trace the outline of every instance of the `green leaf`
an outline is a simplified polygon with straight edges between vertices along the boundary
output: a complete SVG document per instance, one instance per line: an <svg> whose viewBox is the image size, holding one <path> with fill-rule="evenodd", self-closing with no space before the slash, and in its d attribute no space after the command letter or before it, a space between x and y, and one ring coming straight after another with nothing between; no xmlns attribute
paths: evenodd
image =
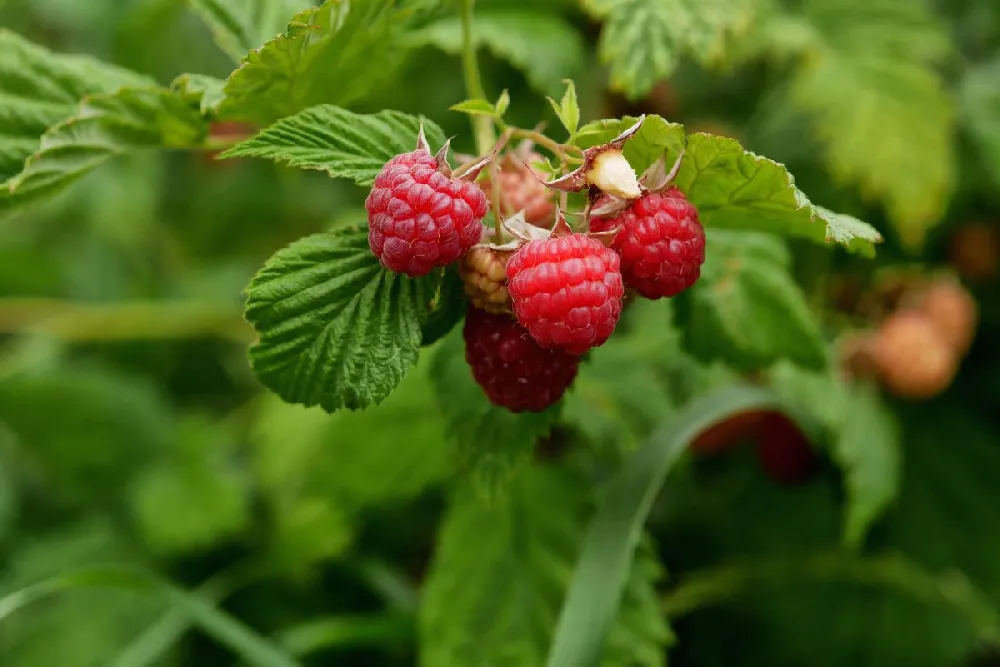
<svg viewBox="0 0 1000 667"><path fill-rule="evenodd" d="M197 74L181 74L171 84L171 90L186 98L191 103L198 106L202 115L206 117L214 116L224 96L223 89L224 81L208 76Z"/></svg>
<svg viewBox="0 0 1000 667"><path fill-rule="evenodd" d="M300 667L299 663L278 647L195 593L184 590L152 574L136 569L117 567L104 567L75 570L64 573L10 593L0 600L0 621L26 606L51 595L76 589L89 587L135 590L154 595L183 612L208 635L229 648L251 667Z"/></svg>
<svg viewBox="0 0 1000 667"><path fill-rule="evenodd" d="M974 140L978 150L995 183L1000 183L1000 91L995 84L1000 74L1000 55L992 60L968 70L962 82L960 93L961 111L969 132Z"/></svg>
<svg viewBox="0 0 1000 667"><path fill-rule="evenodd" d="M825 159L835 179L846 184L857 184L863 193L884 203L904 242L919 246L927 229L942 218L954 185L953 111L940 65L952 49L946 28L925 2L898 2L894 0L810 0L802 4L802 18L811 32L810 47L789 86L787 103L808 113L815 120L815 134L824 147Z"/></svg>
<svg viewBox="0 0 1000 667"><path fill-rule="evenodd" d="M505 114L510 104L510 96L508 90L504 89L494 105L494 108L497 114L501 117Z"/></svg>
<svg viewBox="0 0 1000 667"><path fill-rule="evenodd" d="M542 664L563 595L569 582L591 501L588 480L568 469L541 466L525 470L513 480L508 494L497 503L485 504L468 485L462 488L453 499L438 536L435 557L423 589L419 614L420 664L437 667L484 665L519 667ZM651 549L643 550L630 582L629 606L621 618L615 650L600 653L607 667L633 665L652 667L663 665L668 631L658 610L654 585L662 573Z"/></svg>
<svg viewBox="0 0 1000 667"><path fill-rule="evenodd" d="M585 47L581 34L563 18L550 12L520 7L516 9L484 9L475 13L472 25L472 36L476 46L485 46L499 58L506 60L523 72L531 85L541 93L556 94L563 86L562 81L569 76L573 76L582 69L585 57ZM462 31L459 17L455 15L431 23L410 36L409 41L415 45L432 45L450 54L460 55L462 51Z"/></svg>
<svg viewBox="0 0 1000 667"><path fill-rule="evenodd" d="M806 367L823 368L826 362L826 347L816 319L810 310L800 289L790 274L790 255L782 242L768 235L709 230L705 261L699 281L678 300L688 317L684 331L686 348L705 361L722 360L735 368L746 370L762 369L784 358Z"/></svg>
<svg viewBox="0 0 1000 667"><path fill-rule="evenodd" d="M874 244L882 240L881 235L866 223L846 215L837 214L813 205L805 195L795 187L794 180L783 165L744 150L737 141L724 137L698 133L688 137L687 150L675 183L698 208L701 219L706 226L761 231L803 238L820 243L838 243L851 251L871 256L874 252Z"/></svg>
<svg viewBox="0 0 1000 667"><path fill-rule="evenodd" d="M852 388L847 405L848 417L842 432L834 443L833 455L838 464L845 470L845 483L848 499L843 539L847 545L856 548L860 546L868 529L897 496L901 480L901 434L894 415L882 401L876 389L871 386Z"/></svg>
<svg viewBox="0 0 1000 667"><path fill-rule="evenodd" d="M124 86L154 85L152 81L140 75L85 56L55 54L5 29L0 29L0 184L19 173L28 157L37 151L40 137L51 126L73 115L80 100L89 95L112 92ZM0 208L4 202L0 194Z"/></svg>
<svg viewBox="0 0 1000 667"><path fill-rule="evenodd" d="M358 114L330 105L322 105L308 109L274 124L256 136L229 149L222 157L260 157L301 168L322 170L334 177L351 178L360 185L370 185L383 166L395 155L415 150L421 124L432 147L443 145L445 138L442 130L428 119L387 110L374 114Z"/></svg>
<svg viewBox="0 0 1000 667"><path fill-rule="evenodd" d="M477 99L469 99L449 107L450 110L476 116L488 116L494 118L499 118L500 114L498 113L495 105L485 100Z"/></svg>
<svg viewBox="0 0 1000 667"><path fill-rule="evenodd" d="M435 353L430 373L436 390L438 406L445 419L448 435L458 449L458 462L461 467L471 470L488 491L509 477L514 468L528 459L538 439L549 432L559 412L559 404L539 413L522 413L516 415L491 403L475 381L465 359L464 342L461 330L455 329L443 340Z"/></svg>
<svg viewBox="0 0 1000 667"><path fill-rule="evenodd" d="M131 496L131 504L139 531L149 546L156 551L168 555L208 548L225 539L233 538L249 525L250 517L250 491L247 476L237 463L237 441L226 429L202 419L189 419L182 424L178 445L163 459L154 459L148 469L134 480Z"/></svg>
<svg viewBox="0 0 1000 667"><path fill-rule="evenodd" d="M289 16L302 6L303 2L287 0L188 0L193 9L202 17L211 29L214 37L220 48L237 63L250 51L282 31Z"/></svg>
<svg viewBox="0 0 1000 667"><path fill-rule="evenodd" d="M22 171L8 181L6 191L0 186L0 214L52 195L68 186L111 158L144 148L191 148L201 146L209 125L200 113L201 101L195 99L188 93L150 87L146 88L123 88L115 92L87 97L73 115L50 128L42 137L38 151L28 158Z"/></svg>
<svg viewBox="0 0 1000 667"><path fill-rule="evenodd" d="M663 158L671 165L685 145L684 126L669 122L657 115L650 114L646 116L643 124L639 131L625 143L623 151L625 156L637 173L641 173L657 160ZM586 148L607 143L635 124L638 118L630 116L626 116L620 119L606 119L586 124L576 133L574 141L579 147Z"/></svg>
<svg viewBox="0 0 1000 667"><path fill-rule="evenodd" d="M608 483L603 491L601 504L590 522L569 590L560 615L554 640L545 663L547 667L596 667L600 665L607 641L617 616L633 559L646 519L669 471L694 437L708 426L736 412L752 409L777 406L777 398L771 391L736 385L689 404L679 416L666 420L642 447L629 457L622 468Z"/></svg>
<svg viewBox="0 0 1000 667"><path fill-rule="evenodd" d="M304 237L275 254L249 284L244 316L259 334L259 341L249 349L252 369L263 384L290 403L317 405L330 412L340 408L357 409L381 402L396 387L416 361L421 341L421 325L426 320L427 307L436 288L433 278L414 279L385 270L370 251L366 230L348 229Z"/></svg>
<svg viewBox="0 0 1000 667"><path fill-rule="evenodd" d="M555 113L572 138L575 135L579 126L580 116L580 110L575 87L575 84L572 79L567 79L563 81L567 87L565 93L558 104L553 98L547 98Z"/></svg>
<svg viewBox="0 0 1000 667"><path fill-rule="evenodd" d="M727 39L732 33L742 32L750 26L753 18L754 3L744 0L591 0L586 6L604 19L599 48L602 60L610 66L611 85L633 99L641 98L658 82L671 76L682 56L689 55L705 66L724 59Z"/></svg>
<svg viewBox="0 0 1000 667"><path fill-rule="evenodd" d="M284 32L248 54L240 66L227 80L220 114L229 118L267 124L315 105L326 103L346 105L360 100L373 90L388 84L407 53L408 45L402 38L407 18L412 12L389 0L362 0L358 2L343 0L326 0L320 6L302 11L293 17Z"/></svg>

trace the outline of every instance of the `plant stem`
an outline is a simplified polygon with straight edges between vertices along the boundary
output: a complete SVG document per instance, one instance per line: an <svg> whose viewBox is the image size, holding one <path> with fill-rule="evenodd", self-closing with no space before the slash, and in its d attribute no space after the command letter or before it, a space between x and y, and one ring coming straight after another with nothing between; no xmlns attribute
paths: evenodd
<svg viewBox="0 0 1000 667"><path fill-rule="evenodd" d="M465 82L466 92L469 98L487 100L482 83L472 31L472 19L475 0L462 0L461 11L461 19L463 43L462 56L462 64ZM472 116L471 121L476 143L477 151L481 155L487 153L495 142L493 122L488 116Z"/></svg>

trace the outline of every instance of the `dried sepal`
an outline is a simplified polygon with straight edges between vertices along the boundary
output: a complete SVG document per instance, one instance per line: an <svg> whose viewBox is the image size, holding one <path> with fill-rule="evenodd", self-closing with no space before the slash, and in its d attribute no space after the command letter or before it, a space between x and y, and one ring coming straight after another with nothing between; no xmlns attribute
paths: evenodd
<svg viewBox="0 0 1000 667"><path fill-rule="evenodd" d="M536 240L543 240L551 237L551 232L530 223L525 218L524 210L519 212L509 217L502 222L502 229L514 240L501 239L501 245L495 246L499 248L507 249L511 243L516 242L515 248L524 243Z"/></svg>
<svg viewBox="0 0 1000 667"><path fill-rule="evenodd" d="M505 132L499 138L489 153L472 162L464 164L454 172L453 177L470 182L475 181L483 170L496 159L498 154L506 144L510 137L509 132Z"/></svg>
<svg viewBox="0 0 1000 667"><path fill-rule="evenodd" d="M669 172L666 169L666 164L665 159L661 158L654 162L643 174L639 180L640 184L645 191L652 192L662 192L668 188L673 181L679 171L683 159L685 155L686 149L682 149Z"/></svg>

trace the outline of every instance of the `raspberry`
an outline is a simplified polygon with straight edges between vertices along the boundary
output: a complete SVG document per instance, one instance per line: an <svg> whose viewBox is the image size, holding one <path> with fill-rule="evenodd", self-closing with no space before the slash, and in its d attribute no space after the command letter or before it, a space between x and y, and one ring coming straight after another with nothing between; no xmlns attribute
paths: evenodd
<svg viewBox="0 0 1000 667"><path fill-rule="evenodd" d="M550 191L534 173L529 165L542 159L537 153L531 153L525 163L520 163L508 157L501 165L498 177L501 208L503 215L511 215L520 211L524 211L525 218L530 224L550 228L554 217L555 207ZM492 201L492 183L488 180L481 184L488 200Z"/></svg>
<svg viewBox="0 0 1000 667"><path fill-rule="evenodd" d="M758 427L758 439L756 449L757 458L768 477L781 484L788 485L800 484L809 480L816 471L819 461L811 445L796 425L781 413L769 413Z"/></svg>
<svg viewBox="0 0 1000 667"><path fill-rule="evenodd" d="M986 282L996 277L1000 266L1000 234L994 226L978 223L967 225L957 230L950 242L949 257L959 274L971 282Z"/></svg>
<svg viewBox="0 0 1000 667"><path fill-rule="evenodd" d="M413 152L399 155L391 159L377 176L366 202L370 229L369 242L373 252L385 268L415 277L427 274L435 267L447 265L455 261L480 240L484 229L480 222L487 212L486 197L479 187L472 183L449 177L439 171L439 161L426 150L418 149Z"/></svg>
<svg viewBox="0 0 1000 667"><path fill-rule="evenodd" d="M576 377L579 359L559 349L545 349L538 345L525 329L508 316L493 314L474 308L469 308L462 333L466 344L466 359L471 367L474 379L483 389L490 401L515 413L525 411L537 412L545 409L559 400Z"/></svg>
<svg viewBox="0 0 1000 667"><path fill-rule="evenodd" d="M695 453L701 455L708 455L720 453L749 440L755 435L758 429L769 413L763 410L751 410L734 414L712 425L700 433L690 444L690 449Z"/></svg>
<svg viewBox="0 0 1000 667"><path fill-rule="evenodd" d="M978 310L975 300L959 283L948 280L939 280L927 288L919 298L919 311L926 315L942 336L960 357L968 351L974 337L978 316Z"/></svg>
<svg viewBox="0 0 1000 667"><path fill-rule="evenodd" d="M621 314L624 289L618 255L595 239L582 234L571 234L528 242L510 258L507 267L508 285L517 319L544 348L558 347L578 356L602 344L610 337Z"/></svg>
<svg viewBox="0 0 1000 667"><path fill-rule="evenodd" d="M476 246L463 256L458 267L467 294L475 307L491 313L512 313L510 295L507 288L506 266L512 250L500 250L484 246Z"/></svg>
<svg viewBox="0 0 1000 667"><path fill-rule="evenodd" d="M674 296L692 286L700 276L700 270L705 258L705 234L696 209L677 188L672 187L661 193L648 192L612 219L596 216L591 221L591 230L595 232L609 231L620 224L621 228L612 245L621 255L621 266L625 284L649 299Z"/></svg>
<svg viewBox="0 0 1000 667"><path fill-rule="evenodd" d="M937 395L949 386L957 370L957 355L932 322L921 312L899 311L884 321L876 334L872 345L873 357L880 380L889 392L902 398L915 399L925 399Z"/></svg>

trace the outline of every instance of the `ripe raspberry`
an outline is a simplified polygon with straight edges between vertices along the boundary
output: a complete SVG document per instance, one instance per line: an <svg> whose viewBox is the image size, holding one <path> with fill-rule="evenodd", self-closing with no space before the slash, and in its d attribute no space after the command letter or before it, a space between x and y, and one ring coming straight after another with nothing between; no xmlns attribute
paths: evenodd
<svg viewBox="0 0 1000 667"><path fill-rule="evenodd" d="M899 311L884 321L875 336L872 346L874 361L881 381L889 392L899 397L911 399L925 399L937 395L949 386L957 370L957 355L932 322L924 314L908 311Z"/></svg>
<svg viewBox="0 0 1000 667"><path fill-rule="evenodd" d="M377 176L366 202L370 229L369 240L372 251L383 265L390 270L416 277L429 273L434 267L447 265L455 261L480 240L484 229L480 222L487 212L487 200L480 188L473 183L448 177L440 171L438 159L422 148L412 152L399 155L391 159Z"/></svg>
<svg viewBox="0 0 1000 667"><path fill-rule="evenodd" d="M763 410L750 410L732 415L714 424L703 431L691 442L690 447L693 453L701 455L717 454L730 449L752 438L769 413Z"/></svg>
<svg viewBox="0 0 1000 667"><path fill-rule="evenodd" d="M484 246L475 246L461 258L458 268L467 294L475 307L491 313L512 313L511 299L507 288L506 265L513 250L501 250Z"/></svg>
<svg viewBox="0 0 1000 667"><path fill-rule="evenodd" d="M952 347L958 356L962 356L967 352L975 335L978 316L977 304L970 294L958 283L950 280L939 280L928 287L919 297L918 310L926 315L942 336Z"/></svg>
<svg viewBox="0 0 1000 667"><path fill-rule="evenodd" d="M809 480L818 468L819 459L807 439L794 423L780 413L769 413L758 427L758 438L756 450L757 458L766 474L772 479L781 484L788 485L800 484Z"/></svg>
<svg viewBox="0 0 1000 667"><path fill-rule="evenodd" d="M705 232L699 220L697 211L680 190L672 187L661 193L648 192L612 219L596 216L591 221L591 230L595 232L609 231L620 224L621 228L612 245L621 255L621 266L625 284L649 299L674 296L692 286L700 276L700 270L705 258Z"/></svg>
<svg viewBox="0 0 1000 667"><path fill-rule="evenodd" d="M618 255L595 239L582 234L570 234L530 242L520 248L510 259L507 265L508 285L517 319L544 348L558 347L578 356L602 344L610 337L621 314L624 289Z"/></svg>
<svg viewBox="0 0 1000 667"><path fill-rule="evenodd" d="M554 218L555 206L551 192L539 178L541 174L533 171L529 165L542 159L537 153L531 153L523 164L508 156L501 164L498 179L502 212L506 217L522 210L528 223L546 228L551 227ZM492 182L488 180L481 184L488 201L492 201Z"/></svg>
<svg viewBox="0 0 1000 667"><path fill-rule="evenodd" d="M471 367L473 376L491 402L516 413L523 411L537 412L545 409L559 400L576 377L579 359L561 350L541 348L524 328L508 316L490 313L474 308L469 308L462 333L466 344L466 359Z"/></svg>

